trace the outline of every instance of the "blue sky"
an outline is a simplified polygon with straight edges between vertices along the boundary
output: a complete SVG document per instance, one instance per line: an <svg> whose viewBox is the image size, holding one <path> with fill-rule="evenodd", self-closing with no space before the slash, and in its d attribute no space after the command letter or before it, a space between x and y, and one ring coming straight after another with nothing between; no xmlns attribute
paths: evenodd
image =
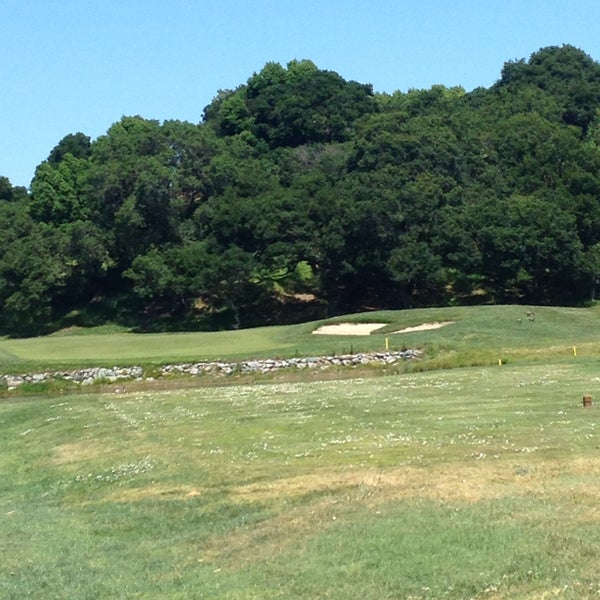
<svg viewBox="0 0 600 600"><path fill-rule="evenodd" d="M236 88L271 60L285 64L293 59L310 59L320 68L336 71L344 78L372 84L377 92L427 88L435 84L461 85L467 89L494 84L505 61L528 57L541 47L568 43L577 46L600 62L600 1L594 0L125 0L0 0L0 84L0 175L7 176L14 185L29 185L36 167L64 135L81 131L95 139L126 114L161 120L172 119L200 122L203 109L220 89Z"/></svg>

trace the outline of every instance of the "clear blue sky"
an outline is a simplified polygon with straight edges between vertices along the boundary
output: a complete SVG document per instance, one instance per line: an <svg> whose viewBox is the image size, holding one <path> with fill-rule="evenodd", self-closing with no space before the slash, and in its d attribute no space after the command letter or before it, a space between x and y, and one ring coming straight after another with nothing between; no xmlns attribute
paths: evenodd
<svg viewBox="0 0 600 600"><path fill-rule="evenodd" d="M543 46L573 44L600 61L600 0L0 0L0 84L0 175L7 176L14 185L29 185L36 167L64 135L81 131L95 139L126 114L162 120L173 119L200 122L203 109L220 89L236 88L271 60L285 64L293 59L311 59L320 68L336 71L345 78L372 84L379 93L428 87L440 83L448 86L461 85L467 89L494 84L505 61L526 58Z"/></svg>

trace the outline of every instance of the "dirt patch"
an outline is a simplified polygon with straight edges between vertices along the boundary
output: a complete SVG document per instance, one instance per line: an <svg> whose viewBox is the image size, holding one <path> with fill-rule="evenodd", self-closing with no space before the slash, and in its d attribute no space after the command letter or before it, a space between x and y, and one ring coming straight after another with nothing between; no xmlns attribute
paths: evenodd
<svg viewBox="0 0 600 600"><path fill-rule="evenodd" d="M454 321L445 321L443 322L434 322L424 323L420 325L409 327L399 330L392 332L393 334L414 332L439 329L443 327L454 323Z"/></svg>
<svg viewBox="0 0 600 600"><path fill-rule="evenodd" d="M386 323L338 323L340 324L325 325L320 327L312 332L313 334L322 335L362 336L370 335L374 331L386 326Z"/></svg>

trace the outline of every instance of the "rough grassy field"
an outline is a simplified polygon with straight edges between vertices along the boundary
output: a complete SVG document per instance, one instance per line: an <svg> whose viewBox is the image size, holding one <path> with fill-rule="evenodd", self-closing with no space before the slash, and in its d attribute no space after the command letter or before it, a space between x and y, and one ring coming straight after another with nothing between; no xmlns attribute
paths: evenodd
<svg viewBox="0 0 600 600"><path fill-rule="evenodd" d="M588 393L600 399L600 380L596 358L569 356L560 360L410 373L375 378L303 383L269 383L262 385L4 400L0 404L0 532L0 597L9 599L188 598L262 599L277 598L383 599L484 598L594 598L600 595L597 567L600 561L600 449L597 406L582 408L581 397Z"/></svg>

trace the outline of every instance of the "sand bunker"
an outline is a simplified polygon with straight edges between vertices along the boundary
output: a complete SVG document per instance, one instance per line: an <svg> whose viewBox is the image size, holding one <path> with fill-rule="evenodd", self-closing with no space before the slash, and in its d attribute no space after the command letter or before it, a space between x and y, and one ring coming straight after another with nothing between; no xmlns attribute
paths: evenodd
<svg viewBox="0 0 600 600"><path fill-rule="evenodd" d="M320 327L312 332L313 334L324 335L350 335L359 336L370 335L372 332L385 326L385 323L338 323L340 324L325 325Z"/></svg>
<svg viewBox="0 0 600 600"><path fill-rule="evenodd" d="M436 322L424 323L420 325L411 327L404 328L404 329L392 332L393 333L405 333L421 331L429 330L438 329L447 325L454 323L454 321L447 321L443 322Z"/></svg>
<svg viewBox="0 0 600 600"><path fill-rule="evenodd" d="M362 336L369 335L373 332L388 325L384 323L337 323L339 324L325 325L320 327L312 332L313 334L326 335L335 335ZM430 322L415 326L405 328L397 331L391 332L393 334L414 332L438 329L447 325L454 323L454 321L446 321L442 322Z"/></svg>

